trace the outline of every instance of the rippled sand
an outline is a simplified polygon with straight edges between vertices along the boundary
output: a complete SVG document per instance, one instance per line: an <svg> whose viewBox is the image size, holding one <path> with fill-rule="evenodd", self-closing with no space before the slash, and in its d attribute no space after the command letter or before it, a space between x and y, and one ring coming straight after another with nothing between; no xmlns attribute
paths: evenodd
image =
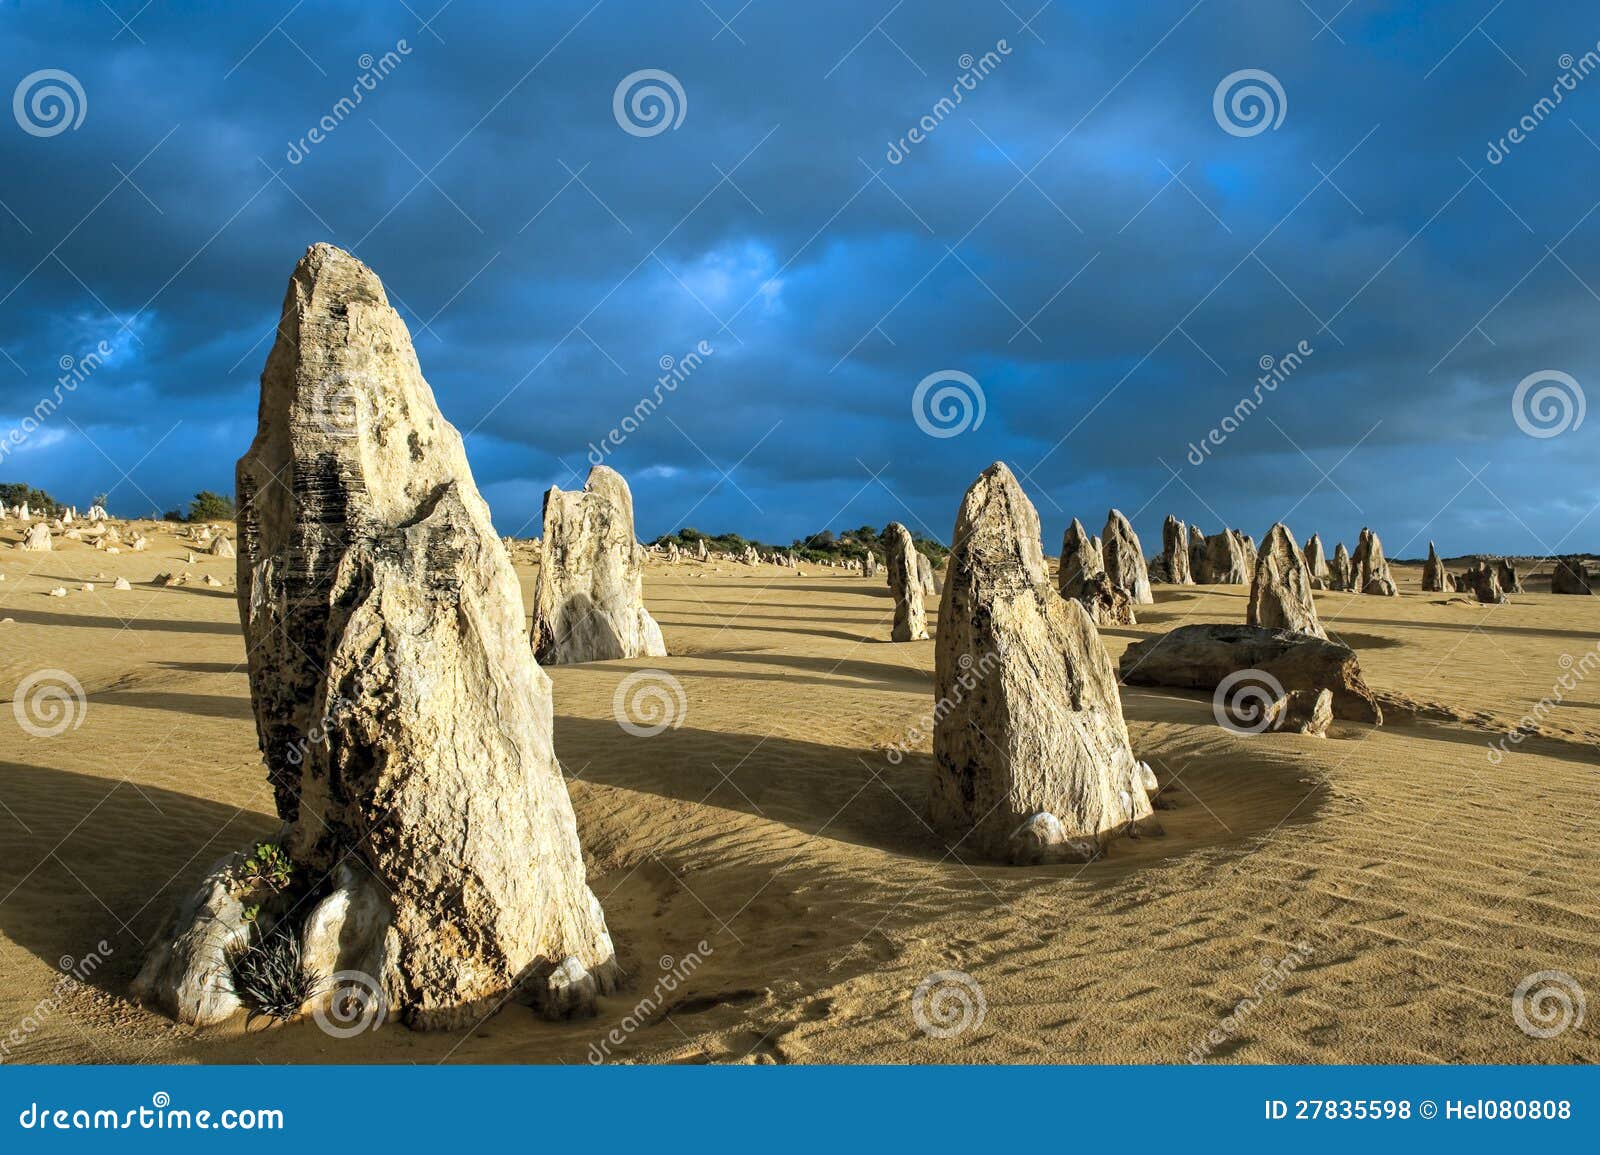
<svg viewBox="0 0 1600 1155"><path fill-rule="evenodd" d="M1196 1055L1241 1062L1600 1061L1594 1020L1548 1039L1527 1035L1512 1017L1512 992L1528 974L1557 969L1600 996L1600 599L1551 597L1546 580L1501 608L1419 591L1420 568L1396 566L1400 599L1319 594L1323 622L1356 649L1389 717L1382 729L1339 723L1328 738L1234 735L1215 724L1208 696L1139 688L1123 692L1135 749L1168 785L1164 837L1123 842L1092 866L1003 869L964 860L921 822L931 747L922 735L897 765L885 753L915 731L932 704L932 642L888 644L891 609L883 582L812 569L650 565L646 594L674 657L553 669L557 735L591 872L631 982L591 1020L553 1025L514 1005L467 1034L416 1034L396 1024L350 1039L330 1038L313 1024L190 1031L128 1004L121 995L169 902L222 853L276 829L251 719L229 560L186 561L170 531L150 529L151 550L109 557L73 541L46 555L0 550L0 697L41 667L68 671L88 693L78 725L53 738L29 737L6 711L0 740L0 1058L34 1062L244 1061L585 1062L602 1053L621 1061L934 1062L1183 1062ZM1160 587L1137 627L1102 631L1114 659L1130 641L1188 622L1242 620L1244 589ZM683 688L679 726L642 738L617 725L613 697L624 676L647 667L667 671ZM104 963L82 988L54 997L61 959L85 959L104 942ZM1541 699L1550 699L1535 736L1492 757L1490 747ZM148 586L157 570L220 577L225 588ZM536 569L519 560L527 599Z"/></svg>

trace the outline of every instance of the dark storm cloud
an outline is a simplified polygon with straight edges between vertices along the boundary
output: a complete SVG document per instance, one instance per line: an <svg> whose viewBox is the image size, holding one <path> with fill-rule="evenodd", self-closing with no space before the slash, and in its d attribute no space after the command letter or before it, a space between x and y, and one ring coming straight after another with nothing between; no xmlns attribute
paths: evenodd
<svg viewBox="0 0 1600 1155"><path fill-rule="evenodd" d="M896 518L946 536L962 489L992 459L1011 461L1039 505L1050 546L1074 513L1097 530L1111 504L1126 511L1152 549L1165 513L1262 532L1275 516L1335 540L1373 523L1398 552L1520 549L1595 548L1594 424L1536 439L1513 422L1512 389L1543 368L1600 380L1592 341L1600 288L1600 75L1580 79L1497 164L1484 156L1600 37L1600 21L1578 3L1493 14L1419 3L1407 14L1348 6L1328 30L1302 4L1254 3L1048 4L1027 28L1006 3L723 4L730 31L702 4L309 4L113 4L131 30L100 5L0 5L6 84L44 68L70 71L89 99L82 126L50 137L0 130L0 427L9 430L53 387L61 358L114 347L56 415L0 466L75 501L106 488L124 513L174 505L199 487L224 488L254 423L255 387L293 260L315 239L347 245L382 275L445 411L467 434L476 473L503 530L530 532L546 485L578 485L593 450L655 391L661 363L707 343L714 350L607 454L633 480L642 534L693 524L772 538ZM983 425L946 440L927 436L911 418L916 383L943 368L971 373L985 394ZM1212 115L1217 82L1240 68L1270 71L1288 95L1282 126L1248 138L1228 135ZM622 131L612 113L617 81L642 68L670 72L688 95L682 126L645 139ZM1260 362L1301 346L1313 350L1195 464L1191 451L1255 392ZM993 61L955 108L941 108L970 55ZM352 110L338 105L385 54L391 62ZM938 123L920 142L907 133L926 115Z"/></svg>

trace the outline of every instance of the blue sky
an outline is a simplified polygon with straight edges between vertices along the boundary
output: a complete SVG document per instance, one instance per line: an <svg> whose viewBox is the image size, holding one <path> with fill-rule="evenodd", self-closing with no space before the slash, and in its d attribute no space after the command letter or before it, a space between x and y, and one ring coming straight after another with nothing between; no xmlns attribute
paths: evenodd
<svg viewBox="0 0 1600 1155"><path fill-rule="evenodd" d="M663 359L713 349L606 458L632 481L641 537L686 525L774 540L896 519L945 540L965 486L993 459L1012 464L1040 511L1050 550L1073 515L1098 532L1109 506L1122 508L1153 553L1164 515L1261 534L1275 518L1332 543L1373 525L1394 554L1600 550L1596 429L1574 406L1600 378L1600 77L1582 63L1600 39L1592 4L1153 2L687 2L162 4L0 3L0 76L15 96L0 133L0 441L55 388L64 359L112 353L0 462L0 480L25 480L78 503L101 489L128 516L178 504L199 488L225 489L254 428L257 386L289 272L308 244L324 239L352 250L382 275L445 414L465 432L475 475L503 531L533 534L545 487L579 485L593 447L655 391ZM938 376L983 408L948 412L957 434L913 410L920 382ZM1224 427L1272 359L1309 349L1232 427ZM1254 82L1274 106L1263 129L1227 97ZM654 82L674 105L665 128L627 98ZM65 125L30 97L53 84L72 106Z"/></svg>

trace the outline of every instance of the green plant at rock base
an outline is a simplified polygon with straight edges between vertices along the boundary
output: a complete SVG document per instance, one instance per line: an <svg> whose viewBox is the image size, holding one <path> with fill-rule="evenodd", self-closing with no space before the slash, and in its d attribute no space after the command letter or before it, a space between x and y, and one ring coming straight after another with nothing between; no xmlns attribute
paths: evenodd
<svg viewBox="0 0 1600 1155"><path fill-rule="evenodd" d="M261 842L256 844L250 856L237 868L234 879L236 890L245 893L258 893L264 891L274 894L282 893L289 888L293 877L293 865L284 850L275 843Z"/></svg>
<svg viewBox="0 0 1600 1155"><path fill-rule="evenodd" d="M319 993L324 984L322 978L305 965L301 952L299 935L286 924L266 934L259 940L236 950L229 957L230 973L234 992L246 1008L249 1021L263 1016L278 1022L286 1021L298 1015L302 1007Z"/></svg>

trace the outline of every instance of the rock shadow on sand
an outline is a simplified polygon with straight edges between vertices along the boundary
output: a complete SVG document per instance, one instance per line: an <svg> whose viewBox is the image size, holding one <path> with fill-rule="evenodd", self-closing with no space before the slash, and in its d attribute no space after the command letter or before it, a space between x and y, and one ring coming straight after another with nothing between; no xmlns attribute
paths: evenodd
<svg viewBox="0 0 1600 1155"><path fill-rule="evenodd" d="M1003 878L1049 881L1082 868L994 866L974 854L955 853L925 822L933 765L931 753L909 750L893 761L886 749L841 747L787 737L709 731L685 726L642 739L627 733L612 719L566 717L556 720L557 748L583 748L591 761L575 776L584 781L653 794L676 802L709 806L788 826L802 834L924 862L943 863L965 875L968 867L994 871ZM1096 870L1141 864L1205 847L1236 842L1242 855L1248 837L1275 829L1289 813L1296 824L1316 817L1321 798L1307 800L1306 765L1265 744L1260 758L1241 759L1227 744L1199 741L1181 748L1136 751L1157 766L1169 807L1157 812L1166 836L1116 841L1108 857L1090 868L1082 879L1093 883Z"/></svg>

